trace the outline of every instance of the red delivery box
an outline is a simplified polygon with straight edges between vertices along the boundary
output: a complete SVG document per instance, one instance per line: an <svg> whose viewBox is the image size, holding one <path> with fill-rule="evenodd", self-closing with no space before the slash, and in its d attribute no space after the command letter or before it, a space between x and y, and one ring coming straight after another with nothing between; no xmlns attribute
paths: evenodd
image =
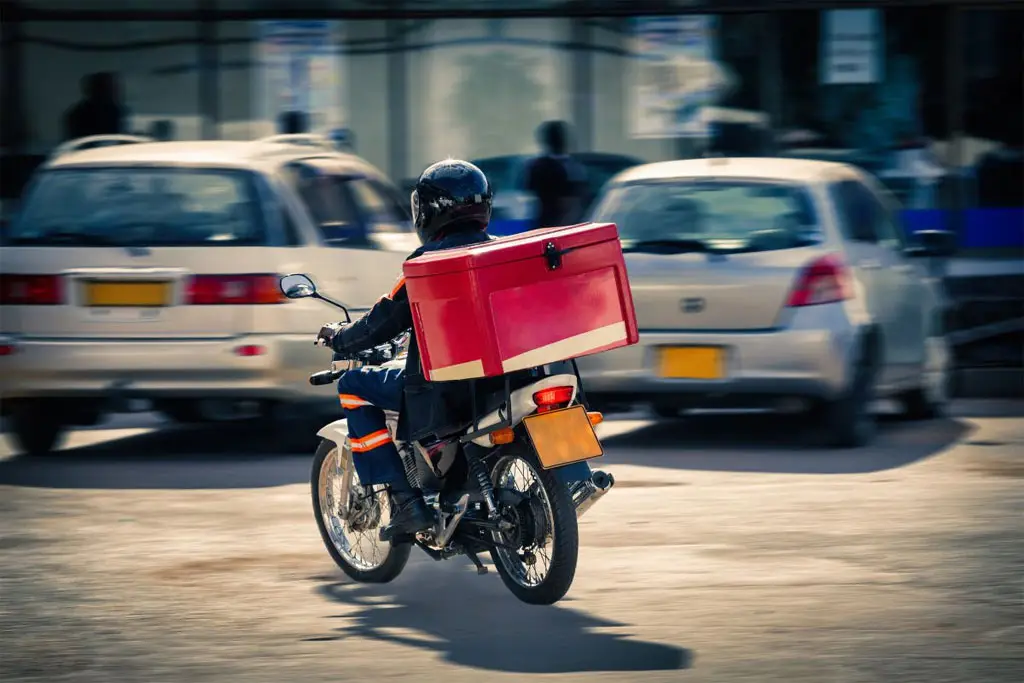
<svg viewBox="0 0 1024 683"><path fill-rule="evenodd" d="M404 263L404 275L425 376L433 382L495 376L637 343L638 334L633 303L616 225L608 223L588 223L571 226L536 230L462 248L432 252Z"/></svg>

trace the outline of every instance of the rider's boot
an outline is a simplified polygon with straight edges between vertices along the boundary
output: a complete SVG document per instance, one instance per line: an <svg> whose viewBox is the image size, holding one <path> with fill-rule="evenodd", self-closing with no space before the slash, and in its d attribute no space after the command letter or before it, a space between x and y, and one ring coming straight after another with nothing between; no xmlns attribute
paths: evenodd
<svg viewBox="0 0 1024 683"><path fill-rule="evenodd" d="M381 529L380 534L381 539L386 541L401 535L411 535L428 528L433 524L421 492L410 488L406 485L392 485L390 491L392 507L390 523Z"/></svg>

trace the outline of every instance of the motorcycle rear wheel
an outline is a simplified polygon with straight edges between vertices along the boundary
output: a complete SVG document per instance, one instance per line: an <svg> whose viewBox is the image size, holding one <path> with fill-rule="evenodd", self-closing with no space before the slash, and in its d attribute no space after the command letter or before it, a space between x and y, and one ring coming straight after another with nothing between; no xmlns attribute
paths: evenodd
<svg viewBox="0 0 1024 683"><path fill-rule="evenodd" d="M564 597L572 585L578 561L578 530L576 514L568 488L556 475L554 471L544 470L532 448L524 444L516 443L505 450L495 463L492 472L492 481L496 488L511 489L509 474L516 472L532 477L534 484L522 487L527 491L514 487L520 493L530 493L531 501L523 512L510 511L519 522L532 523L532 528L525 529L518 525L514 533L519 537L517 542L509 543L508 534L501 534L495 539L519 549L515 552L502 548L491 549L491 557L504 584L521 602L538 605L551 605ZM543 576L533 568L543 557L547 566ZM528 561L532 555L533 565Z"/></svg>
<svg viewBox="0 0 1024 683"><path fill-rule="evenodd" d="M336 494L334 476L343 472L344 466L339 468L339 445L324 438L318 447L312 464L311 489L315 519L323 541L333 560L352 580L363 583L386 583L395 579L403 570L409 558L412 546L408 543L397 544L379 540L379 530L390 521L390 500L384 487L373 487L369 492L359 484L357 472L352 471L351 492L343 508L331 495ZM380 548L372 558L363 557L361 550L366 539ZM354 502L362 507L353 518L349 504ZM353 545L349 536L358 534L361 539ZM346 465L352 467L351 458Z"/></svg>

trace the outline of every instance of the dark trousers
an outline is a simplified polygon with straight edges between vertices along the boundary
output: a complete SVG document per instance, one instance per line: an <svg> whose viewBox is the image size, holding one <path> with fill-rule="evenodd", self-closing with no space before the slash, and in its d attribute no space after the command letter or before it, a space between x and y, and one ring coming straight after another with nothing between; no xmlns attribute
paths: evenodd
<svg viewBox="0 0 1024 683"><path fill-rule="evenodd" d="M387 429L384 411L396 411L400 410L405 382L404 369L388 369L373 367L366 367L343 374L338 383L339 397L342 407L346 412L354 466L362 485L392 484L405 489L408 485L405 473L399 453Z"/></svg>

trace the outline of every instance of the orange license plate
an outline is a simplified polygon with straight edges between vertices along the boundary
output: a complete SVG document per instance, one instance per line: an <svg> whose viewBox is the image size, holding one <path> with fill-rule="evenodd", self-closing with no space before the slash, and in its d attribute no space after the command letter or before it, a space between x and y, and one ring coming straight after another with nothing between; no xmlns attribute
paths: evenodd
<svg viewBox="0 0 1024 683"><path fill-rule="evenodd" d="M530 415L524 419L524 426L529 436L542 467L548 469L596 458L603 455L603 449L584 407L578 405L568 408Z"/></svg>
<svg viewBox="0 0 1024 683"><path fill-rule="evenodd" d="M136 282L101 282L93 281L85 283L84 292L85 305L91 307L161 307L169 305L171 289L169 282L140 281Z"/></svg>
<svg viewBox="0 0 1024 683"><path fill-rule="evenodd" d="M684 379L715 380L725 378L725 356L722 348L714 347L666 347L660 349L657 364L658 375L663 378Z"/></svg>

